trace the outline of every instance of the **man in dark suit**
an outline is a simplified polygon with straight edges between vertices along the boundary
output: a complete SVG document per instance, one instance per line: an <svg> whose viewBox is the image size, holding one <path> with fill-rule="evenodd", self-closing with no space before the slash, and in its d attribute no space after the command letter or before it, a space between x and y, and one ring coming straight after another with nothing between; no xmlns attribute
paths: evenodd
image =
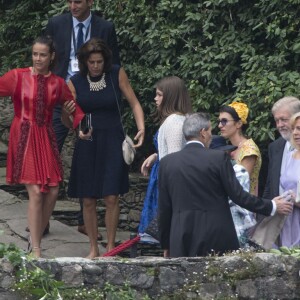
<svg viewBox="0 0 300 300"><path fill-rule="evenodd" d="M268 150L269 163L267 179L263 195L266 198L273 198L279 195L282 195L284 191L280 184L280 180L281 174L285 172L286 163L289 157L292 153L293 148L290 143L292 131L290 123L290 119L292 115L300 111L300 101L297 97L289 96L282 98L275 102L272 108L272 114L273 114L277 129L281 136L269 145ZM257 220L258 222L252 234L252 240L261 245L267 249L274 247L274 244L281 246L278 239L285 222L285 217L281 215L277 215L273 217L265 217L257 214Z"/></svg>
<svg viewBox="0 0 300 300"><path fill-rule="evenodd" d="M113 54L113 63L120 64L119 52L118 50L116 34L113 23L107 21L91 12L93 0L67 0L70 12L51 18L46 27L45 33L51 36L54 42L56 51L56 66L54 70L55 74L64 78L66 81L79 70L76 57L76 53L80 46L78 43L78 39L80 30L80 24L82 24L82 36L79 43L81 44L93 37L97 37L103 39L111 49ZM61 107L56 107L53 117L53 124L58 144L59 150L61 152L64 141L68 133L68 129L61 123Z"/></svg>
<svg viewBox="0 0 300 300"><path fill-rule="evenodd" d="M67 81L79 70L76 55L76 53L81 44L93 37L98 37L105 41L112 51L113 57L113 63L120 65L120 61L116 34L114 26L112 22L107 21L91 12L93 0L67 0L68 6L70 12L51 18L46 27L45 34L50 35L54 41L56 52L56 66L53 72ZM59 151L61 152L65 139L68 133L69 129L64 126L61 121L61 106L56 106L53 115L53 125L58 145ZM81 206L81 210L78 216L78 231L86 234L83 220L82 207L82 201L80 201ZM101 239L101 235L99 235L99 239Z"/></svg>
<svg viewBox="0 0 300 300"><path fill-rule="evenodd" d="M272 108L272 112L274 119L276 123L276 127L279 132L281 137L276 140L269 145L268 150L269 163L268 170L268 174L266 183L263 195L263 197L268 198L273 198L283 193L280 187L280 175L284 170L286 162L287 157L292 149L290 142L291 132L292 132L291 127L289 122L292 115L300 111L300 100L295 97L288 96L280 99L276 102L274 104Z"/></svg>
<svg viewBox="0 0 300 300"><path fill-rule="evenodd" d="M241 206L251 211L267 215L278 213L289 214L292 210L292 204L285 201L280 197L270 200L256 197L244 191L236 178L229 156L224 151L208 149L211 139L211 126L209 116L204 113L198 113L188 116L183 125L183 133L188 143L182 151L168 155L160 161L159 178L159 220L160 240L162 247L165 251L165 256L177 257L186 256L205 256L213 252L219 254L238 249L239 245L228 202L228 197Z"/></svg>

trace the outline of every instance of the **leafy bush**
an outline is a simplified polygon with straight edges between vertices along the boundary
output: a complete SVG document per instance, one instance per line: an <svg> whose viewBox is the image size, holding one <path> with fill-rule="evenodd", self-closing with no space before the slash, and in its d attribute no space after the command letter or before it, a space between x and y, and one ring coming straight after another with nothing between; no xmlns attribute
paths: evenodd
<svg viewBox="0 0 300 300"><path fill-rule="evenodd" d="M3 73L6 71L15 67L21 67L28 66L31 60L30 51L32 41L39 35L41 34L43 28L42 24L45 19L46 14L50 8L50 1L46 0L22 0L18 1L5 1L1 4L0 13L0 72Z"/></svg>
<svg viewBox="0 0 300 300"><path fill-rule="evenodd" d="M101 11L105 18L113 20L116 27L121 55L122 63L129 75L132 84L141 102L146 114L147 140L143 151L149 153L152 135L157 128L151 117L151 113L154 109L153 100L153 86L158 79L170 75L177 75L183 78L189 88L193 101L195 111L206 110L214 115L222 104L230 102L239 97L249 105L252 120L247 133L264 149L267 143L274 138L274 126L270 111L272 104L284 95L297 95L300 87L299 64L300 46L298 8L300 0L275 1L209 0L205 1L187 0L119 0L110 1L94 0L94 9ZM0 29L0 41L1 71L24 63L30 42L40 31L47 21L48 17L62 12L66 6L66 1L20 0L4 5L1 12ZM128 107L125 107L126 124L130 134L135 132L133 117Z"/></svg>
<svg viewBox="0 0 300 300"><path fill-rule="evenodd" d="M151 111L152 86L159 78L169 75L178 75L186 81L192 96L195 110L207 110L214 114L221 105L239 97L249 105L252 119L248 133L262 145L274 137L270 113L272 103L285 95L298 95L300 80L298 71L300 47L299 28L299 20L297 16L298 1L256 1L256 3L236 0L188 1L176 0L146 1L110 1L108 6L106 1L99 1L99 7L103 8L105 16L114 20L117 29L123 62L127 70L146 111Z"/></svg>

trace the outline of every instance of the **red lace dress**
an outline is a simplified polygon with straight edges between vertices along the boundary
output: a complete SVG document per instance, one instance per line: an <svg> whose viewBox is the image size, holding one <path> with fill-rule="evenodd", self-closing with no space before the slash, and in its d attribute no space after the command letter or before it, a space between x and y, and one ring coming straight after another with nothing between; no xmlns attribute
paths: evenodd
<svg viewBox="0 0 300 300"><path fill-rule="evenodd" d="M54 132L52 126L52 115L54 106L59 103L63 104L65 101L74 99L72 95L63 79L53 74L45 76L32 74L30 67L22 69L14 69L0 77L0 96L11 96L14 107L14 117L10 129L9 144L7 160L7 170L6 179L9 184L21 183L22 184L40 184L42 192L48 192L48 187L57 186L62 179L63 170Z"/></svg>

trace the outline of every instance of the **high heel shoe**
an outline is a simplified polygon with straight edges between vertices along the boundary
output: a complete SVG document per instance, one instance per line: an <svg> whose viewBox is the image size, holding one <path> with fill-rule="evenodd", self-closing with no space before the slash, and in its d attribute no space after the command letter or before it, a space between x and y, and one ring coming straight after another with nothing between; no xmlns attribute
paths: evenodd
<svg viewBox="0 0 300 300"><path fill-rule="evenodd" d="M31 254L29 253L31 253L33 249L32 245L31 236L29 235L27 239L28 241L27 253Z"/></svg>
<svg viewBox="0 0 300 300"><path fill-rule="evenodd" d="M49 235L50 230L49 232L50 226L50 224L49 221L43 233L43 236L47 235L48 233ZM28 226L25 228L26 233L27 232L30 232L30 230Z"/></svg>

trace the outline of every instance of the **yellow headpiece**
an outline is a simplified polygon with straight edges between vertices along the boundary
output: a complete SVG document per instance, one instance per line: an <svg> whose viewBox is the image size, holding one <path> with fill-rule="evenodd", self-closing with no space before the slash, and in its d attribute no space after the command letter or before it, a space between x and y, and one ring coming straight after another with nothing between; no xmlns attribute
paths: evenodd
<svg viewBox="0 0 300 300"><path fill-rule="evenodd" d="M243 124L247 124L247 119L249 111L248 107L245 103L239 102L232 102L232 103L227 106L229 106L233 108L236 112L241 120Z"/></svg>

